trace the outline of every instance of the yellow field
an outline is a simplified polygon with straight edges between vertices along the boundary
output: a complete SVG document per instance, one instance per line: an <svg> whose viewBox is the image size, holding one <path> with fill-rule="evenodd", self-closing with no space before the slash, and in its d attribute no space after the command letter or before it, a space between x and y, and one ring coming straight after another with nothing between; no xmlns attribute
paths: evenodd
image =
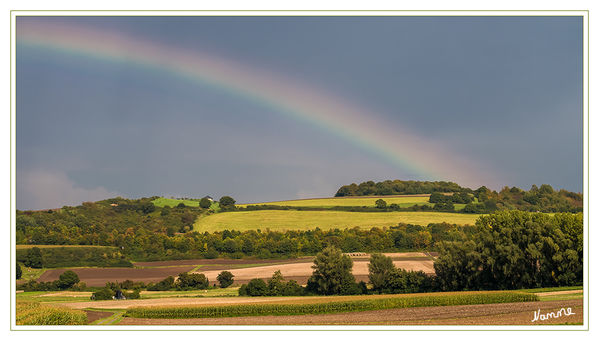
<svg viewBox="0 0 599 341"><path fill-rule="evenodd" d="M409 207L417 204L419 205L428 204L429 195L409 195L404 196L388 196L366 197L341 197L325 198L305 199L281 201L243 204L241 204L236 206L244 207L248 205L275 205L301 207L323 207L327 208L337 206L363 206L374 207L376 200L381 199L385 200L388 205L396 203L402 207Z"/></svg>
<svg viewBox="0 0 599 341"><path fill-rule="evenodd" d="M324 229L361 227L367 229L374 227L385 227L394 226L401 223L424 225L443 222L459 224L474 224L479 215L469 214L434 212L355 212L333 211L306 211L284 210L262 210L258 211L227 212L200 217L194 224L194 230L201 232L210 232L228 229L233 229L241 231L257 229L286 230L304 230L318 228Z"/></svg>

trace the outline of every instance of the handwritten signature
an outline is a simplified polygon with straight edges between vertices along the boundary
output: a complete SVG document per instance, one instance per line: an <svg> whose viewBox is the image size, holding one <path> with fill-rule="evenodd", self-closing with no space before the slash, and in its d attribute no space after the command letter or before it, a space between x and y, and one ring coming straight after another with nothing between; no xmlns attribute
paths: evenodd
<svg viewBox="0 0 599 341"><path fill-rule="evenodd" d="M562 308L555 312L549 312L545 314L541 314L540 309L534 312L534 317L531 321L531 322L542 321L547 320L551 318L558 318L564 316L566 316L575 315L575 314L570 307L566 308Z"/></svg>

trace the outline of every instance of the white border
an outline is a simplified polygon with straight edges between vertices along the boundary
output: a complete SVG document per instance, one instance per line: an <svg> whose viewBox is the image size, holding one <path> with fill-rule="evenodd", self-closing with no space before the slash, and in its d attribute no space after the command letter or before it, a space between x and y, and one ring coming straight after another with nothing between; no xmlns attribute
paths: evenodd
<svg viewBox="0 0 599 341"><path fill-rule="evenodd" d="M10 16L11 24L11 160L11 203L12 209L10 213L11 227L10 247L13 264L16 258L15 241L16 173L16 67L16 38L15 17L21 15L56 16L218 16L412 16L576 16L583 16L583 66L584 96L583 100L584 130L584 177L584 238L585 242L584 257L585 261L584 284L584 324L580 326L559 325L555 326L470 326L466 325L454 326L384 326L365 325L351 326L316 326L312 325L300 326L153 326L96 326L92 325L80 326L16 326L15 321L15 268L11 263L11 316L11 329L21 331L30 330L81 331L136 330L140 331L157 330L201 330L205 331L272 330L282 331L297 330L329 330L333 331L380 330L399 330L434 331L469 330L475 331L486 330L530 330L541 331L587 330L589 326L588 288L589 278L588 268L589 252L589 201L588 146L589 138L587 129L589 125L588 88L588 39L589 17L586 11L508 11L502 10L492 11L355 11L192 11L140 11L12 11Z"/></svg>

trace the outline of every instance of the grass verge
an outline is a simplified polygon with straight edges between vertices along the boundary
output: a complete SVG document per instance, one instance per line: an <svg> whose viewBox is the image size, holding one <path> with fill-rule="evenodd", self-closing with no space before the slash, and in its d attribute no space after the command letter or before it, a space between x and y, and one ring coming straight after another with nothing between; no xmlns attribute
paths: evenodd
<svg viewBox="0 0 599 341"><path fill-rule="evenodd" d="M204 306L172 307L134 307L127 310L125 315L129 317L173 319L186 318L209 318L249 316L285 315L324 314L402 308L436 306L465 305L537 301L537 296L533 294L514 292L495 292L493 293L461 293L453 295L442 295L410 296L391 298L307 304L290 304L286 305L276 304L260 304L217 306L208 307Z"/></svg>

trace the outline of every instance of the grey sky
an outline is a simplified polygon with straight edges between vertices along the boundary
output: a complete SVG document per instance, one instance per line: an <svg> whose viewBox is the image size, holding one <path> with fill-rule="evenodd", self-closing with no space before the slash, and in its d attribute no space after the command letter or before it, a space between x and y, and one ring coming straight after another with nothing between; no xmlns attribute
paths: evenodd
<svg viewBox="0 0 599 341"><path fill-rule="evenodd" d="M332 195L340 185L369 180L420 178L313 126L280 116L275 110L213 87L192 83L163 72L18 45L18 27L33 21L69 22L133 36L169 47L191 49L223 57L320 87L378 112L389 122L397 122L416 135L428 137L433 143L451 146L462 155L496 171L498 178L488 185L518 186L527 189L533 184L546 184L575 191L582 191L582 19L578 17L142 17L22 18L17 19L17 209L36 209L56 207L114 196L137 197L156 195L196 197L230 195L242 202L273 200Z"/></svg>

